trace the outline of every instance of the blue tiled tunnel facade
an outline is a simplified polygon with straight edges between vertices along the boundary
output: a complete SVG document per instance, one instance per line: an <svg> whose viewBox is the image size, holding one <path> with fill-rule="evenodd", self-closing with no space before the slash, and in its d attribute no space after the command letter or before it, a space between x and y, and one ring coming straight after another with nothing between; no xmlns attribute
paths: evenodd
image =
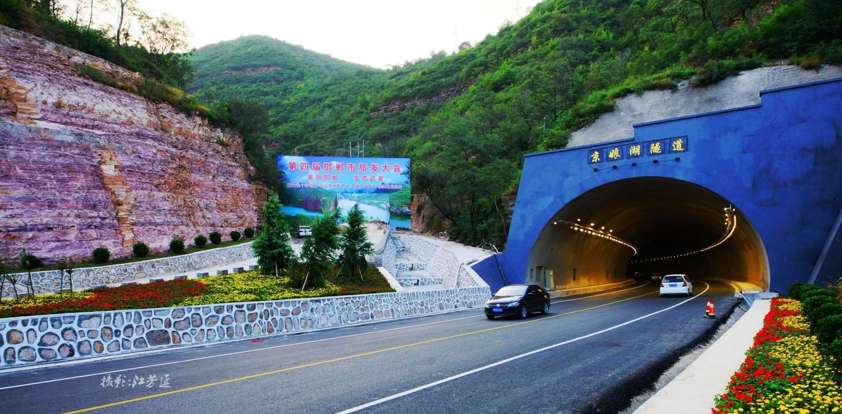
<svg viewBox="0 0 842 414"><path fill-rule="evenodd" d="M527 155L525 161L505 251L474 265L474 269L491 285L493 291L506 284L538 281L553 289L599 284L625 279L636 269L654 269L634 262L705 246L715 241L725 227L712 229L712 220L722 214L722 206L736 206L740 232L710 251L690 255L691 259L657 262L667 270L681 270L682 263L698 271L700 277L722 277L753 282L766 289L783 293L795 281L827 284L842 278L842 167L842 78L762 91L761 104L634 125L634 138ZM583 238L580 232L570 231L578 219L587 227L590 214L611 225L612 229L593 228L634 244L642 242L640 253L605 238ZM686 240L660 241L670 233L658 226L661 217L667 226L682 232ZM682 210L697 227L682 227ZM659 210L655 199L663 200L666 211ZM682 201L678 204L668 204L671 199ZM580 269L570 263L581 261Z"/></svg>

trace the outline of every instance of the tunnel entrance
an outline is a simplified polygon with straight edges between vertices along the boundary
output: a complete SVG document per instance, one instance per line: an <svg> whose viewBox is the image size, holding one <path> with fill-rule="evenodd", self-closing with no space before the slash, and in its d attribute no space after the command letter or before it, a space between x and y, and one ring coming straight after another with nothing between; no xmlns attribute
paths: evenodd
<svg viewBox="0 0 842 414"><path fill-rule="evenodd" d="M765 289L769 286L768 260L762 240L750 221L742 213L740 208L714 192L696 184L671 178L643 177L616 181L596 188L576 198L560 209L541 231L530 253L525 283L535 283L551 289L568 289L622 281L638 272L645 277L655 273L686 273L692 278L715 278L751 282Z"/></svg>

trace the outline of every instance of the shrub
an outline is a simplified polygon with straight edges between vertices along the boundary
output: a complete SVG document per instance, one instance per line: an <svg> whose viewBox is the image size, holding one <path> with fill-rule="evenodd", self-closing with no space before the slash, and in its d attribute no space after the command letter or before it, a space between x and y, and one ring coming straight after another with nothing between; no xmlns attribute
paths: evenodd
<svg viewBox="0 0 842 414"><path fill-rule="evenodd" d="M842 304L835 302L831 302L829 303L824 303L815 308L812 313L807 315L808 320L812 326L815 326L822 320L833 315L842 315ZM830 343L830 340L826 342Z"/></svg>
<svg viewBox="0 0 842 414"><path fill-rule="evenodd" d="M184 251L184 241L178 238L173 238L170 242L169 246L171 251L176 254L182 254Z"/></svg>
<svg viewBox="0 0 842 414"><path fill-rule="evenodd" d="M816 295L832 296L834 295L832 291L824 287L816 285L810 285L810 288L805 288L802 292L802 296L805 300L808 297Z"/></svg>
<svg viewBox="0 0 842 414"><path fill-rule="evenodd" d="M236 241L240 239L241 235L240 232L235 230L236 231L231 231L229 234L232 241Z"/></svg>
<svg viewBox="0 0 842 414"><path fill-rule="evenodd" d="M107 248L103 247L98 247L92 251L92 256L94 263L99 264L103 264L108 262L110 258L110 252Z"/></svg>
<svg viewBox="0 0 842 414"><path fill-rule="evenodd" d="M812 329L812 333L816 335L817 339L824 344L830 344L838 338L842 338L842 313L838 313L821 318L815 325L815 328Z"/></svg>
<svg viewBox="0 0 842 414"><path fill-rule="evenodd" d="M832 303L838 303L835 297L833 297L818 295L820 296L810 296L805 298L802 303L802 310L808 320L812 318L812 314L821 306L825 304Z"/></svg>
<svg viewBox="0 0 842 414"><path fill-rule="evenodd" d="M800 296L799 300L803 302L807 298L814 295L827 295L830 291L818 285L807 284L801 289Z"/></svg>
<svg viewBox="0 0 842 414"><path fill-rule="evenodd" d="M838 369L842 369L842 336L840 336L835 339L828 345L821 347L824 353L833 357L833 360L830 362Z"/></svg>
<svg viewBox="0 0 842 414"><path fill-rule="evenodd" d="M821 62L819 57L814 55L810 55L805 57L801 59L800 65L802 69L807 70L814 70L818 72L821 66Z"/></svg>
<svg viewBox="0 0 842 414"><path fill-rule="evenodd" d="M194 238L195 247L202 248L207 244L207 238L203 235L199 235Z"/></svg>
<svg viewBox="0 0 842 414"><path fill-rule="evenodd" d="M247 238L252 238L254 235L254 229L250 227L248 227L244 229L244 236Z"/></svg>
<svg viewBox="0 0 842 414"><path fill-rule="evenodd" d="M134 256L138 258L142 258L148 256L149 252L149 248L146 244L142 242L139 242L134 244L132 248Z"/></svg>
<svg viewBox="0 0 842 414"><path fill-rule="evenodd" d="M794 282L788 289L788 296L792 299L801 301L800 296L804 288L809 285L802 282Z"/></svg>
<svg viewBox="0 0 842 414"><path fill-rule="evenodd" d="M209 234L209 238L212 244L217 245L221 244L221 239L222 237L220 233L215 231Z"/></svg>

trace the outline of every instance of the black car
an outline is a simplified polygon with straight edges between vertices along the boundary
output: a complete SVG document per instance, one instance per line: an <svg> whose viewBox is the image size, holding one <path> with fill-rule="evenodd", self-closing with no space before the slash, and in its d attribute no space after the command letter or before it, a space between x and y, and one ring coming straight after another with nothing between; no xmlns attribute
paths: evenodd
<svg viewBox="0 0 842 414"><path fill-rule="evenodd" d="M489 300L485 304L485 313L488 319L492 319L497 316L505 316L516 315L522 318L526 318L529 313L539 311L543 314L548 314L550 305L550 294L542 288L536 285L531 285L520 284L516 285L509 285L502 288Z"/></svg>

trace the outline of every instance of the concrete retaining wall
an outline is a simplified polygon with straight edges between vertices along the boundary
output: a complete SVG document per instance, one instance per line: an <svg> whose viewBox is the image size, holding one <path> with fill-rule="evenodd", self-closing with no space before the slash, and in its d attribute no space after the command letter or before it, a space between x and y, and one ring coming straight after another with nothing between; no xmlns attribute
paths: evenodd
<svg viewBox="0 0 842 414"><path fill-rule="evenodd" d="M251 246L253 241L235 246L214 249L190 254L132 263L75 269L73 273L73 282L74 290L85 290L93 287L120 283L155 277L169 276L216 266L243 261L255 257ZM59 270L32 272L32 279L36 294L42 294L58 292L60 285ZM18 292L25 292L24 284L27 279L27 273L17 273L17 280ZM3 298L13 297L14 291L7 281L1 294Z"/></svg>
<svg viewBox="0 0 842 414"><path fill-rule="evenodd" d="M178 345L205 343L260 336L294 333L461 310L482 307L491 294L487 286L468 288L290 300L104 312L97 312L0 319L0 368L61 360L73 360L98 356L120 354L170 347Z"/></svg>

